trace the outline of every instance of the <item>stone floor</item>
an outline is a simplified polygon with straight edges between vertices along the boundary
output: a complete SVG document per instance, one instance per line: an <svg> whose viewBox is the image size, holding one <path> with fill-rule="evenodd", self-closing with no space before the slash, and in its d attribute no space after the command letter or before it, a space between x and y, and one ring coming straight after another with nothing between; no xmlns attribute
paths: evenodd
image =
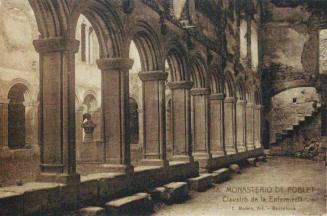
<svg viewBox="0 0 327 216"><path fill-rule="evenodd" d="M185 202L179 204L169 205L157 205L155 211L154 215L159 216L164 216L177 215L181 216L185 215L189 216L194 215L226 215L230 216L235 215L261 215L265 216L274 215L322 215L326 214L326 168L323 163L300 159L277 157L270 157L267 163L259 164L256 168L251 167L242 169L242 175L234 175L232 179L221 184L217 185L205 192L198 193L192 192L189 199ZM257 187L257 191L234 192L241 187ZM269 199L274 199L274 202L269 202Z"/></svg>

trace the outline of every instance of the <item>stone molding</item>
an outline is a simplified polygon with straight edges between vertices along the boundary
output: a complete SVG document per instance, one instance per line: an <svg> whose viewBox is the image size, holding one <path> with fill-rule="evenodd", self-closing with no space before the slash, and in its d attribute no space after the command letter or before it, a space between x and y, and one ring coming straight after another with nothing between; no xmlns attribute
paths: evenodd
<svg viewBox="0 0 327 216"><path fill-rule="evenodd" d="M263 109L263 105L254 105L253 107L258 110L259 110Z"/></svg>
<svg viewBox="0 0 327 216"><path fill-rule="evenodd" d="M246 107L253 108L254 106L255 105L251 102L248 102L246 105Z"/></svg>
<svg viewBox="0 0 327 216"><path fill-rule="evenodd" d="M193 85L193 82L191 81L176 81L172 82L169 82L168 84L169 88L173 90L176 89L191 89Z"/></svg>
<svg viewBox="0 0 327 216"><path fill-rule="evenodd" d="M242 105L247 104L247 101L245 100L237 100L237 104L240 105Z"/></svg>
<svg viewBox="0 0 327 216"><path fill-rule="evenodd" d="M195 89L191 89L191 95L194 96L205 95L209 95L210 93L210 89L208 88L193 88Z"/></svg>
<svg viewBox="0 0 327 216"><path fill-rule="evenodd" d="M168 74L168 73L163 71L157 70L159 71L149 71L139 72L138 74L139 78L143 81L156 81L163 80L163 81L167 80Z"/></svg>
<svg viewBox="0 0 327 216"><path fill-rule="evenodd" d="M36 51L39 53L47 53L56 52L69 51L73 53L77 53L79 48L79 41L77 40L69 40L58 37L59 38L54 38L40 39L34 40L33 43L34 46Z"/></svg>
<svg viewBox="0 0 327 216"><path fill-rule="evenodd" d="M236 99L233 97L226 97L224 100L225 103L235 103Z"/></svg>
<svg viewBox="0 0 327 216"><path fill-rule="evenodd" d="M224 100L225 97L224 94L220 93L216 94L213 94L209 95L209 99L212 100Z"/></svg>
<svg viewBox="0 0 327 216"><path fill-rule="evenodd" d="M134 60L127 58L103 58L97 60L97 64L100 70L122 70L122 71L131 69L132 65L133 67Z"/></svg>

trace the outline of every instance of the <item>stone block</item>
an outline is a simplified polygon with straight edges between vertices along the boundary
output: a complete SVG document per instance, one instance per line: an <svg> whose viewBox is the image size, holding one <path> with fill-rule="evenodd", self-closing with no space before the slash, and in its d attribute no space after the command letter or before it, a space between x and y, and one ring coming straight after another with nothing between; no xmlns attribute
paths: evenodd
<svg viewBox="0 0 327 216"><path fill-rule="evenodd" d="M247 158L248 165L249 164L253 166L256 166L256 160L257 162L256 158Z"/></svg>
<svg viewBox="0 0 327 216"><path fill-rule="evenodd" d="M188 184L185 182L174 182L164 185L164 189L165 187L167 189L165 194L163 194L163 200L169 203L173 203L172 202L181 200L185 199L188 195Z"/></svg>
<svg viewBox="0 0 327 216"><path fill-rule="evenodd" d="M78 204L79 190L79 185L72 184L74 185L65 185L60 188L61 198L61 208L64 209L76 208Z"/></svg>
<svg viewBox="0 0 327 216"><path fill-rule="evenodd" d="M23 215L23 195L22 193L18 193L3 191L0 190L0 215L3 216L19 216Z"/></svg>
<svg viewBox="0 0 327 216"><path fill-rule="evenodd" d="M98 180L95 179L91 180L83 180L83 178L81 184L80 182L79 193L79 201L83 203L83 202L87 202L92 200L95 201L98 197Z"/></svg>
<svg viewBox="0 0 327 216"><path fill-rule="evenodd" d="M237 164L231 164L229 167L229 168L233 174L234 173L241 174L241 170L239 165Z"/></svg>
<svg viewBox="0 0 327 216"><path fill-rule="evenodd" d="M267 160L266 156L259 156L257 159L258 162L267 162Z"/></svg>
<svg viewBox="0 0 327 216"><path fill-rule="evenodd" d="M107 212L111 215L119 216L124 215L130 215L132 214L137 215L146 212L151 212L153 208L153 206L151 198L149 194L145 193L138 193L136 194L118 199L108 202L105 204Z"/></svg>
<svg viewBox="0 0 327 216"><path fill-rule="evenodd" d="M106 213L104 208L92 206L90 207L86 207L79 210L79 216L106 216Z"/></svg>
<svg viewBox="0 0 327 216"><path fill-rule="evenodd" d="M156 202L156 201L165 200L166 197L168 192L167 188L166 188L162 186L163 187L157 187L149 192L151 196L152 200Z"/></svg>
<svg viewBox="0 0 327 216"><path fill-rule="evenodd" d="M211 187L212 185L212 178L211 174L201 174L201 175L197 177L191 178L188 179L188 183L191 190L199 191L203 191Z"/></svg>
<svg viewBox="0 0 327 216"><path fill-rule="evenodd" d="M213 182L216 183L220 183L229 179L230 177L230 173L229 169L225 168L220 168L222 169L217 170L212 173Z"/></svg>

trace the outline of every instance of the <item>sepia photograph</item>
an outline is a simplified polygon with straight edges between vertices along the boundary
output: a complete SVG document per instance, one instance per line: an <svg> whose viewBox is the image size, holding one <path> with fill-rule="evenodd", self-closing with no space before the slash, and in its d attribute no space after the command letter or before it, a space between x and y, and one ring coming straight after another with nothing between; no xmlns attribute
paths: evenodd
<svg viewBox="0 0 327 216"><path fill-rule="evenodd" d="M307 216L327 216L327 165L326 158L327 136L327 0L0 0L0 216Z"/></svg>

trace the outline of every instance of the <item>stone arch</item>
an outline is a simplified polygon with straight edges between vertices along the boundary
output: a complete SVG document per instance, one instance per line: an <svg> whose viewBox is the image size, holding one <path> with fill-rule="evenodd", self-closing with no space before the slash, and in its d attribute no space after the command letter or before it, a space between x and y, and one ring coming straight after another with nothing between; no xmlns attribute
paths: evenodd
<svg viewBox="0 0 327 216"><path fill-rule="evenodd" d="M236 93L235 91L238 100L246 100L246 91L243 79L241 78L237 80L236 85Z"/></svg>
<svg viewBox="0 0 327 216"><path fill-rule="evenodd" d="M245 87L246 99L248 103L253 103L254 101L253 89L252 88L250 85L245 85Z"/></svg>
<svg viewBox="0 0 327 216"><path fill-rule="evenodd" d="M159 70L162 66L162 60L161 45L159 37L156 32L160 31L153 28L155 24L147 22L143 20L138 20L130 24L131 28L133 29L129 32L130 40L134 42L140 55L141 65L143 71L152 71Z"/></svg>
<svg viewBox="0 0 327 216"><path fill-rule="evenodd" d="M170 76L172 81L182 81L189 80L188 73L187 74L188 68L188 53L186 48L175 38L175 39L169 41L166 51L165 56L165 61L166 59L169 66L170 72Z"/></svg>
<svg viewBox="0 0 327 216"><path fill-rule="evenodd" d="M222 93L224 92L223 85L223 77L219 70L219 66L217 63L213 63L209 65L208 70L209 75L210 79L209 78L210 83L210 87L211 93L216 94ZM217 61L218 61L218 59L214 60Z"/></svg>
<svg viewBox="0 0 327 216"><path fill-rule="evenodd" d="M204 59L199 55L201 54L197 53L196 54L191 56L190 59L191 67L190 65L191 72L190 77L191 79L194 83L193 87L196 88L203 88L207 87L207 78L206 74L207 68Z"/></svg>
<svg viewBox="0 0 327 216"><path fill-rule="evenodd" d="M88 113L91 112L96 111L97 107L98 109L98 104L97 99L95 94L89 93L85 95L83 99L83 105L87 106L86 107L86 110L84 110Z"/></svg>
<svg viewBox="0 0 327 216"><path fill-rule="evenodd" d="M26 120L26 102L27 104L26 96L28 91L28 87L22 83L16 83L10 87L7 97L9 101L8 106L8 147L11 149L16 149L23 148L26 144L26 124L25 126Z"/></svg>
<svg viewBox="0 0 327 216"><path fill-rule="evenodd" d="M224 83L224 89L226 97L235 97L235 85L233 77L231 73L230 72L226 72L225 74Z"/></svg>
<svg viewBox="0 0 327 216"><path fill-rule="evenodd" d="M30 104L34 102L35 101L33 92L33 88L31 84L27 81L23 79L19 78L17 78L10 81L7 86L8 86L5 96L6 95L8 96L10 91L14 86L18 85L22 85L26 87L26 89L24 95L24 102Z"/></svg>

